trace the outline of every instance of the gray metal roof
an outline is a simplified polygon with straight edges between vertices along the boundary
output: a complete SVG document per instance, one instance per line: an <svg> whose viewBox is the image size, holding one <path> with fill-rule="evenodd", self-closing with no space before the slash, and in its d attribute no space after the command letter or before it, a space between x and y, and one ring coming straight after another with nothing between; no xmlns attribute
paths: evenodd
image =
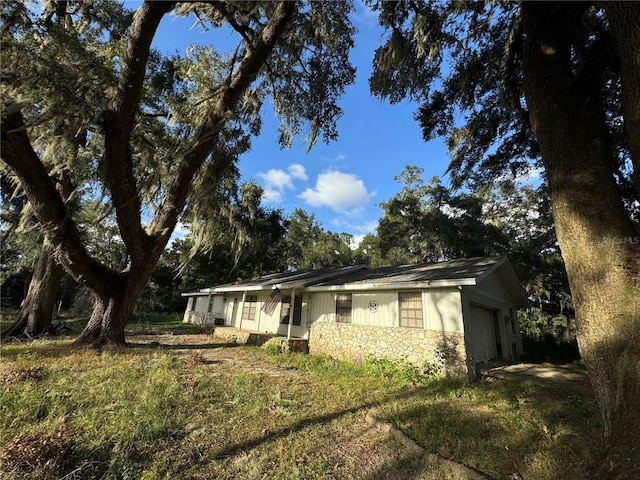
<svg viewBox="0 0 640 480"><path fill-rule="evenodd" d="M518 305L527 306L528 300L516 275L507 257L479 257L475 258L453 260L445 262L386 267L359 271L336 278L320 282L307 288L312 291L326 291L341 290L345 291L366 290L453 287L474 287L479 285L485 278L494 273L501 278L510 295L513 302Z"/></svg>
<svg viewBox="0 0 640 480"><path fill-rule="evenodd" d="M234 283L217 286L211 290L217 292L238 291L261 290L270 290L276 287L281 289L298 288L303 288L346 275L358 271L368 269L365 265L330 268L310 271L284 272L271 274L250 280L240 280Z"/></svg>
<svg viewBox="0 0 640 480"><path fill-rule="evenodd" d="M386 289L405 288L429 288L459 286L475 286L493 272L499 273L517 304L527 305L527 299L511 265L506 257L477 257L477 258L453 260L445 262L385 267L370 269L363 265L325 269L301 272L286 272L270 274L251 280L240 280L234 283L203 289L198 292L182 293L184 297L229 292L271 290L275 288L283 289L304 288L313 291Z"/></svg>
<svg viewBox="0 0 640 480"><path fill-rule="evenodd" d="M356 272L326 281L316 283L313 287L320 287L335 286L340 284L352 286L361 285L383 285L414 284L431 286L436 283L441 284L445 283L453 285L475 285L480 277L485 276L506 261L506 257L480 257L482 258L463 259L437 263L430 263L399 266L383 267Z"/></svg>

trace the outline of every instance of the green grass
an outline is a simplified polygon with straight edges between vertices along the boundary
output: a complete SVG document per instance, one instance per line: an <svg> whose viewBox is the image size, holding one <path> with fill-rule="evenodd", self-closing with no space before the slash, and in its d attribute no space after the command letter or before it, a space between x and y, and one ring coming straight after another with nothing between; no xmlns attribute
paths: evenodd
<svg viewBox="0 0 640 480"><path fill-rule="evenodd" d="M154 313L137 313L132 316L125 329L126 335L145 334L160 334L164 333L185 334L210 333L212 329L210 326L201 326L182 322L183 314L179 313L162 314ZM80 333L88 321L88 317L77 317L68 312L63 312L54 314L54 326L60 322L70 329L62 331L62 336L74 336ZM0 313L0 331L3 331L10 326L18 315L18 310L5 310Z"/></svg>
<svg viewBox="0 0 640 480"><path fill-rule="evenodd" d="M400 445L368 427L363 418L368 413L393 424L427 450L483 472L493 478L550 479L583 479L599 447L595 439L600 425L594 400L583 392L540 386L524 382L482 382L471 385L456 379L432 379L416 386L407 382L405 374L394 374L389 364L380 371L370 365L356 365L319 356L267 352L260 348L219 344L213 338L195 352L164 344L160 336L158 344L99 351L70 349L70 339L41 340L30 343L3 344L0 348L0 453L2 478L18 478L199 479L267 478L276 479L382 478L395 472L396 478L455 478L432 466L425 467ZM194 344L188 334L184 342Z"/></svg>

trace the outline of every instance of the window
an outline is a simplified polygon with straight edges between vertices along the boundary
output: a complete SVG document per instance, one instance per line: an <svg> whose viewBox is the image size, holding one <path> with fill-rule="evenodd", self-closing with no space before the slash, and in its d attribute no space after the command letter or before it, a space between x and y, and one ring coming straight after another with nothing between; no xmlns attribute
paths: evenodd
<svg viewBox="0 0 640 480"><path fill-rule="evenodd" d="M255 320L256 316L257 302L257 295L247 295L243 306L242 315L242 320Z"/></svg>
<svg viewBox="0 0 640 480"><path fill-rule="evenodd" d="M281 313L281 319L280 323L288 325L289 322L291 306L290 301L291 296L286 296L282 298ZM295 298L294 310L294 314L293 318L292 325L299 326L301 325L302 303L302 295L296 295Z"/></svg>
<svg viewBox="0 0 640 480"><path fill-rule="evenodd" d="M209 296L208 312L209 313L211 313L213 308L214 298L214 296L212 295Z"/></svg>
<svg viewBox="0 0 640 480"><path fill-rule="evenodd" d="M423 328L422 298L422 294L419 292L398 292L399 308L399 325L402 327Z"/></svg>
<svg viewBox="0 0 640 480"><path fill-rule="evenodd" d="M352 293L341 293L336 295L336 321L344 323L351 323L352 311Z"/></svg>

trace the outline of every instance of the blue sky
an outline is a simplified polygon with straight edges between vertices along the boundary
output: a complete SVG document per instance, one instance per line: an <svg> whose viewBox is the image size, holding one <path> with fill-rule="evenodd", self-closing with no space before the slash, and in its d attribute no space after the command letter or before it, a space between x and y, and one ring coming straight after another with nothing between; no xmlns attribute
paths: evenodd
<svg viewBox="0 0 640 480"><path fill-rule="evenodd" d="M377 205L395 195L402 188L394 179L407 164L423 167L425 182L435 175L443 177L449 160L444 142L440 140L425 143L422 139L419 125L412 117L418 105L408 102L392 105L375 98L369 92L368 81L374 51L381 42L381 31L374 16L358 1L357 9L352 18L358 31L351 59L357 70L356 82L348 88L341 101L344 113L338 124L339 139L327 145L321 141L307 154L307 146L295 140L292 149L281 150L277 142L277 119L266 103L263 112L263 126L261 135L252 141L252 150L241 158L239 165L243 181L253 180L266 189L265 205L282 208L287 215L297 207L314 214L325 230L350 233L358 240L363 234L374 232L382 212ZM215 32L204 32L198 25L192 28L193 20L168 16L162 21L154 46L162 51L170 53L177 51L184 54L188 45L195 43L212 43Z"/></svg>

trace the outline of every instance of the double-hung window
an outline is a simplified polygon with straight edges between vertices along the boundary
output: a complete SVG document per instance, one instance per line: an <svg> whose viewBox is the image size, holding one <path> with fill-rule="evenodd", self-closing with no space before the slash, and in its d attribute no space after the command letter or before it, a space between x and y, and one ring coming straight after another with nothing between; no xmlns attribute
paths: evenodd
<svg viewBox="0 0 640 480"><path fill-rule="evenodd" d="M344 323L351 323L352 311L352 293L340 293L336 295L336 321Z"/></svg>
<svg viewBox="0 0 640 480"><path fill-rule="evenodd" d="M282 300L281 307L281 317L280 324L289 324L290 313L291 309L290 296L285 295ZM302 295L295 295L294 306L294 311L293 318L291 324L297 326L301 326L302 308Z"/></svg>
<svg viewBox="0 0 640 480"><path fill-rule="evenodd" d="M244 303L242 313L242 320L247 320L251 321L255 320L256 316L257 302L257 295L246 295Z"/></svg>
<svg viewBox="0 0 640 480"><path fill-rule="evenodd" d="M399 325L402 327L423 328L422 294L419 290L416 292L398 292L399 308Z"/></svg>

